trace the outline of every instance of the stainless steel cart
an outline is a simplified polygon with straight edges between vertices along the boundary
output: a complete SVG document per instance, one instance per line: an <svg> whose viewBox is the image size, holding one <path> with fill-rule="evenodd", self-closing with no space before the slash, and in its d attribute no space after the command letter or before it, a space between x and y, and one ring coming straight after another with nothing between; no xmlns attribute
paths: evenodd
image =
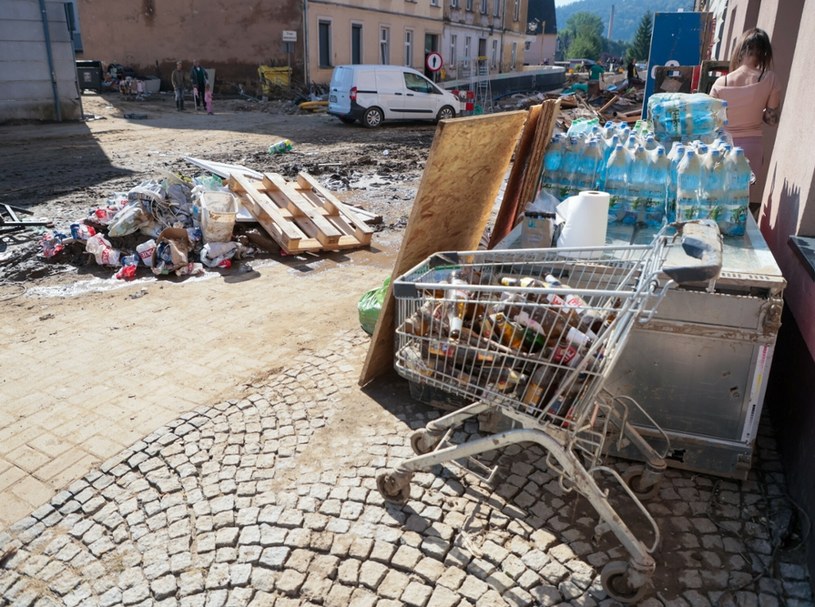
<svg viewBox="0 0 815 607"><path fill-rule="evenodd" d="M665 230L648 244L575 249L544 249L439 253L394 282L394 293L398 300L395 367L404 378L454 392L474 403L435 421L411 435L411 445L417 456L378 476L378 488L387 500L403 504L409 499L411 475L440 463L461 460L514 443L532 441L547 450L549 468L557 474L562 488L585 496L601 517L597 532L612 531L631 556L629 560L606 564L600 578L609 596L623 603L637 603L650 592L655 563L650 554L659 543L659 528L637 497L651 496L665 467L664 454L653 449L627 420L634 409L656 429L657 425L632 398L612 396L603 388L635 324L649 320L673 282L708 281L719 274L722 247L716 227L697 222L686 224L680 248L676 237ZM599 474L618 483L653 528L654 542L650 547L641 542L610 503L597 481ZM494 408L519 424L517 428L454 445L452 432L466 420ZM601 462L608 442L635 447L648 464L625 480ZM702 261L688 265L685 251ZM483 470L487 482L496 471Z"/></svg>
<svg viewBox="0 0 815 607"><path fill-rule="evenodd" d="M749 472L783 305L782 296L785 280L755 223L750 215L744 237L724 239L722 272L713 285L671 288L654 318L646 325L635 327L628 343L606 385L612 391L633 396L643 404L655 421L655 426L636 412L632 412L632 420L642 434L659 442L658 426L670 437L668 466L737 479L746 479ZM635 232L631 226L609 226L609 243L648 242L654 231ZM635 449L622 449L616 454L636 459L640 457Z"/></svg>

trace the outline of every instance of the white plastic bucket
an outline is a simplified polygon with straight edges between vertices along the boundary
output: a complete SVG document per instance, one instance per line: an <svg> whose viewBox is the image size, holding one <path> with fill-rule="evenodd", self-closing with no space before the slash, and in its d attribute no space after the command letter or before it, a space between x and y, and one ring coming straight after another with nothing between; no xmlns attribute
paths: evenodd
<svg viewBox="0 0 815 607"><path fill-rule="evenodd" d="M228 192L202 192L201 197L201 226L204 242L227 242L231 240L238 209L238 202L235 196Z"/></svg>

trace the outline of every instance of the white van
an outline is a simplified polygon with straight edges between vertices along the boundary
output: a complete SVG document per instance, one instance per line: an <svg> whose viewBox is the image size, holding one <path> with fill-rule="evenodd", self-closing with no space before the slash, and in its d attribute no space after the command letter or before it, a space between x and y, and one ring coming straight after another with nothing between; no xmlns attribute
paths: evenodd
<svg viewBox="0 0 815 607"><path fill-rule="evenodd" d="M417 71L408 67L388 65L369 65L360 64L338 66L334 69L330 85L328 113L339 117L342 122L350 124L358 120L365 126L371 128L377 127L385 120L438 120L456 117L460 110L460 102L455 95L440 88Z"/></svg>

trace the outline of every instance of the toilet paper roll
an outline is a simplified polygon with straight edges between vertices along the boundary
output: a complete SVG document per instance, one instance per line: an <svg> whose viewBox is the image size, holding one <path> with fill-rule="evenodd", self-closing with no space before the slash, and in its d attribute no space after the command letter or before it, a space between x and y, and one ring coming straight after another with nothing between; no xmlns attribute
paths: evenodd
<svg viewBox="0 0 815 607"><path fill-rule="evenodd" d="M608 193L596 191L583 191L576 195L568 198L559 204L556 209L557 214L563 223L557 243L557 247L587 247L604 246L606 239L609 203L610 197ZM588 256L575 251L568 256L579 257Z"/></svg>

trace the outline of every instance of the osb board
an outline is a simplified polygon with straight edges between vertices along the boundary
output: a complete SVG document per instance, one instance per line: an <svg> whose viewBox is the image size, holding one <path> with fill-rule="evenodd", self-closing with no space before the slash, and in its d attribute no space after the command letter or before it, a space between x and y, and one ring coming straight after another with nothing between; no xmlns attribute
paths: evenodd
<svg viewBox="0 0 815 607"><path fill-rule="evenodd" d="M434 253L443 250L472 250L477 248L485 228L528 112L515 111L504 113L441 121L437 128L393 271L391 283L384 301L359 381L363 386L389 370L393 364L395 303L392 294L393 280Z"/></svg>

